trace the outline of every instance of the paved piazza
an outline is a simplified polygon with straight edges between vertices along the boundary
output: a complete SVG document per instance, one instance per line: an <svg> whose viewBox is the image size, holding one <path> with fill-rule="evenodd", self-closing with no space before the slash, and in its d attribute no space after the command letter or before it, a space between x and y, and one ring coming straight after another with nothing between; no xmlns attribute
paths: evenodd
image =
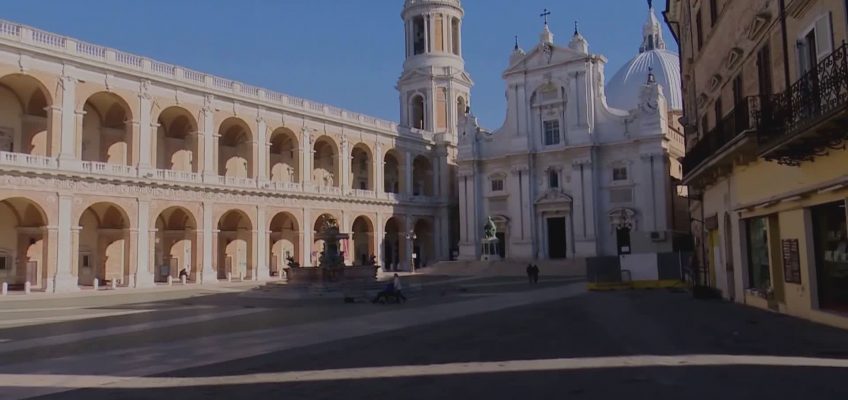
<svg viewBox="0 0 848 400"><path fill-rule="evenodd" d="M848 333L783 316L721 302L696 300L687 294L667 291L588 293L579 278L553 277L531 286L521 277L456 277L419 275L405 278L409 302L402 305L346 304L336 295L305 294L298 299L291 287L272 288L237 284L214 287L125 292L119 295L16 297L0 301L0 399L36 398L101 399L278 397L314 399L431 398L573 398L604 399L623 395L660 398L727 398L720 386L733 385L735 399L759 396L786 398L803 394L812 398L836 398L848 395L848 387L837 384L848 368Z"/></svg>

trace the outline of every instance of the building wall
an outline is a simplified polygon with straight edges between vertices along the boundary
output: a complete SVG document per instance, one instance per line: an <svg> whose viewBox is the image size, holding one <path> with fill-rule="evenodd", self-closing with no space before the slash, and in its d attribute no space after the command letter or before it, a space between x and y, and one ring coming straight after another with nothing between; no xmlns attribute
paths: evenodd
<svg viewBox="0 0 848 400"><path fill-rule="evenodd" d="M403 233L413 230L423 245L403 237L404 255L393 263L408 270L414 246L422 249L418 257L430 263L449 258L448 221L449 190L453 145L427 131L414 130L389 122L213 76L7 22L0 23L0 128L7 129L14 152L0 152L0 206L36 209L45 218L33 226L3 225L0 234L0 248L16 260L30 259L40 265L32 287L49 291L67 291L94 281L115 279L124 286L146 286L160 279L160 263L176 262L168 274L178 278L178 268L189 267L191 281L212 281L220 277L227 254L245 258L241 272L250 279L265 279L287 249L303 266L311 266L319 249L313 241L315 221L323 214L333 214L344 232L350 232L357 217L365 218L372 242L348 245L347 263L358 262L366 249L381 264L386 223L394 217ZM432 166L432 192L427 196L413 194L411 185L402 186L397 194L384 191L384 176L396 176L409 184L416 173L411 160L420 156ZM325 165L312 159L316 142L329 144L334 183L330 187L311 177ZM157 229L158 218L178 207L192 222L181 232ZM360 190L350 158L355 148L366 152L370 190ZM187 118L186 141L165 136L160 116L173 123L172 111ZM274 133L285 130L295 145L281 156L269 154ZM235 149L225 143L230 126L240 126L243 132ZM229 212L238 212L245 220L236 230L224 229ZM273 227L272 220L283 211L292 217L293 226ZM384 154L400 154L396 170L385 171ZM88 251L91 268L83 272L80 253ZM12 285L23 281L2 272L0 279ZM102 220L120 214L120 224ZM287 168L297 169L291 180Z"/></svg>
<svg viewBox="0 0 848 400"><path fill-rule="evenodd" d="M818 303L818 285L816 247L811 207L832 202L844 202L848 195L844 185L848 153L837 146L815 154L812 161L804 161L796 165L785 165L765 159L760 153L764 141L756 136L763 127L756 126L752 136L740 140L741 146L716 149L694 172L685 177L698 200L693 209L702 214L693 225L693 231L704 254L700 261L707 266L707 279L703 282L720 290L725 297L740 302L842 327L848 327L848 320L835 311L824 310ZM818 43L820 60L841 45L846 35L846 3L838 0L786 1L786 31L788 53L784 48L780 4L778 0L738 1L719 1L720 10L714 27L710 22L709 13L710 1L672 0L665 16L678 39L683 56L685 111L687 149L691 151L721 132L717 123L733 109L733 80L741 75L743 96L757 96L757 106L785 91L801 78L799 41L812 29L826 33L827 40ZM748 225L755 217L767 220L769 277L767 292L754 286L749 271L754 267L750 250ZM784 269L785 240L798 240L801 283L790 282ZM771 51L767 68L771 76L771 91L763 94L757 54L765 46ZM698 46L696 16L699 9L704 17L704 47ZM846 128L840 120L827 121L838 131ZM770 109L763 108L763 114L771 118ZM719 100L723 107L715 107Z"/></svg>

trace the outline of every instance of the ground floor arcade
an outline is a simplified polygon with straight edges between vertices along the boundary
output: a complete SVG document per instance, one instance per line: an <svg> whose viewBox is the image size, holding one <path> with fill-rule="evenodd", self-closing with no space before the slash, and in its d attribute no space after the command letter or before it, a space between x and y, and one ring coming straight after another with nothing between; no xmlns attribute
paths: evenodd
<svg viewBox="0 0 848 400"><path fill-rule="evenodd" d="M307 267L316 265L323 244L314 237L326 219L334 219L349 238L341 243L346 265L361 265L373 262L388 270L408 270L449 258L447 235L439 232L446 225L437 207L382 204L355 204L343 201L309 200L267 202L246 195L244 202L237 196L219 200L178 200L170 196L166 198L90 194L63 194L47 191L15 190L0 194L0 283L6 283L10 290L74 291L81 287L108 286L146 287L185 277L188 283L209 283L231 279L261 280L281 276L283 268L292 263Z"/></svg>

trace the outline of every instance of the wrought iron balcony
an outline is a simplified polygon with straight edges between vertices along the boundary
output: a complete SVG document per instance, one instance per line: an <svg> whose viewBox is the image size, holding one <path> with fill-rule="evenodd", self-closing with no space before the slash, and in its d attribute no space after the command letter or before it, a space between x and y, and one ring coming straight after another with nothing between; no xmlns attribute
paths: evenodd
<svg viewBox="0 0 848 400"><path fill-rule="evenodd" d="M786 165L797 166L806 161L813 161L815 157L827 155L829 149L844 149L848 133L847 125L848 121L848 46L844 43L797 80L787 91L767 97L763 104L761 127L758 136L759 153L764 159Z"/></svg>
<svg viewBox="0 0 848 400"><path fill-rule="evenodd" d="M736 144L745 141L749 133L755 132L760 108L760 96L750 96L739 102L730 113L725 116L722 120L690 149L685 155L683 161L684 179L688 180L711 161L724 159L726 155L733 153Z"/></svg>

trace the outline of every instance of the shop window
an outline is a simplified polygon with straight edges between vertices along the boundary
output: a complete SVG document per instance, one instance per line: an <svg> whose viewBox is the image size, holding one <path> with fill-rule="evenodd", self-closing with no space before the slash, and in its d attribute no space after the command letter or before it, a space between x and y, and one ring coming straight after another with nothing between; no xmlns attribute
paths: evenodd
<svg viewBox="0 0 848 400"><path fill-rule="evenodd" d="M767 217L761 217L746 220L747 234L748 262L748 270L749 284L747 288L759 290L765 293L771 287L770 277L768 221Z"/></svg>
<svg viewBox="0 0 848 400"><path fill-rule="evenodd" d="M837 202L811 208L814 233L814 244L816 255L816 272L819 302L820 308L844 311L848 311L848 234L846 234L846 215L845 202Z"/></svg>

